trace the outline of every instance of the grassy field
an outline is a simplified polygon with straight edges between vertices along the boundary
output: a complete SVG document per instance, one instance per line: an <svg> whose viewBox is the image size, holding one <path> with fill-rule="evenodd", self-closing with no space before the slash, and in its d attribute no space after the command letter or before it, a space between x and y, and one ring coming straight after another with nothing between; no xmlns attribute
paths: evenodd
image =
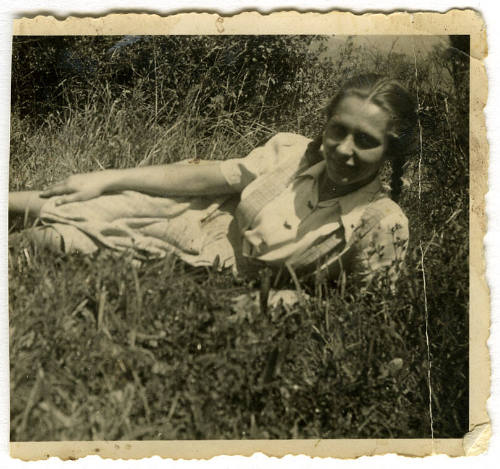
<svg viewBox="0 0 500 469"><path fill-rule="evenodd" d="M9 245L9 292L11 383L11 441L118 439L320 438L430 437L430 408L435 438L461 437L468 429L468 190L458 177L466 177L467 150L460 138L460 112L451 99L435 92L420 113L425 148L423 166L418 148L406 174L411 184L404 189L401 203L410 221L411 243L405 268L393 295L382 276L368 291L360 292L352 281L335 287L319 281L307 288L311 296L303 305L234 313L230 304L238 294L260 289L259 283L234 278L230 273L191 268L171 258L134 265L127 254L117 256L103 251L95 256L53 255L22 238ZM10 190L40 188L73 172L169 162L192 157L221 159L246 155L260 140L285 129L312 136L316 121L309 108L301 108L300 119L275 121L246 113L244 106L206 115L191 103L162 119L150 107L139 85L116 99L106 86L92 90L85 100L63 106L37 120L13 108L11 127Z"/></svg>

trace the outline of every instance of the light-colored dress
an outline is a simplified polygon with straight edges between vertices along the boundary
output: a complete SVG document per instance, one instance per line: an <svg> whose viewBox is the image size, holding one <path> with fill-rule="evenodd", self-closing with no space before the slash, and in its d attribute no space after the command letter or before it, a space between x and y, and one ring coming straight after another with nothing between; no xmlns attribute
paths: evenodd
<svg viewBox="0 0 500 469"><path fill-rule="evenodd" d="M130 191L106 195L88 201L56 206L51 199L42 207L41 222L52 225L63 238L67 250L78 250L85 253L93 252L101 245L114 250L132 250L138 258L162 257L170 252L193 266L211 266L218 258L218 265L236 269L248 259L254 259L275 266L286 264L301 267L311 255L312 250L328 238L330 248L326 256L318 257L317 268L326 269L342 264L344 268L370 274L382 267L393 267L404 258L408 237L408 222L399 206L385 196L378 178L358 190L343 196L335 197L334 191L330 200L318 201L319 178L326 166L323 161L309 167L305 155L310 140L300 135L281 133L270 139L264 146L256 148L246 157L227 160L220 163L221 171L228 183L241 195L241 206L258 207L249 219L235 217L240 198L235 196L207 197L157 197ZM372 205L379 208L375 213L375 222L357 238L356 233L364 222L363 216ZM286 172L293 175L288 183L280 176Z"/></svg>

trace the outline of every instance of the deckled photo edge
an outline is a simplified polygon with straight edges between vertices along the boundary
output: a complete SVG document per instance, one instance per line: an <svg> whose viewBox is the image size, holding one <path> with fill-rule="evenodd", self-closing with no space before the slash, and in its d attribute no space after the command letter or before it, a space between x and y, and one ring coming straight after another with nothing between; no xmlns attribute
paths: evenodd
<svg viewBox="0 0 500 469"><path fill-rule="evenodd" d="M472 10L451 10L445 13L416 13L368 14L356 15L348 12L312 13L282 12L264 15L254 12L247 12L228 17L215 14L187 13L162 17L155 15L113 14L100 18L69 18L63 21L50 17L23 18L14 20L13 35L173 34L364 34L403 34L407 35L470 34L471 39L470 162L471 175L470 180L470 339L469 424L470 430L489 423L485 402L489 396L490 368L489 355L486 343L489 335L489 295L485 277L485 267L483 239L486 232L485 197L487 187L488 150L484 112L487 94L487 78L483 61L487 51L484 24L479 14ZM296 440L274 441L251 440L247 441L200 441L66 442L18 442L10 444L12 457L28 460L43 459L54 455L68 460L94 454L109 458L141 458L153 455L172 458L208 458L222 454L250 455L256 452L262 452L270 456L283 456L287 454L306 454L312 456L355 458L363 455L395 453L414 456L444 453L453 456L466 455L463 439L441 440L389 440ZM342 21L344 16L350 16L350 22Z"/></svg>

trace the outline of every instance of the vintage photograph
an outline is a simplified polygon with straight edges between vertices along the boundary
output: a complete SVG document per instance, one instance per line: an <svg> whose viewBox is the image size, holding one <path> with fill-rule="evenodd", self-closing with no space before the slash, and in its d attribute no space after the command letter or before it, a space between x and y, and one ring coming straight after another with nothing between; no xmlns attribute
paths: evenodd
<svg viewBox="0 0 500 469"><path fill-rule="evenodd" d="M326 34L124 35L14 35L12 51L9 223L10 429L11 442L139 440L455 439L469 432L469 161L470 35L410 35Z"/></svg>

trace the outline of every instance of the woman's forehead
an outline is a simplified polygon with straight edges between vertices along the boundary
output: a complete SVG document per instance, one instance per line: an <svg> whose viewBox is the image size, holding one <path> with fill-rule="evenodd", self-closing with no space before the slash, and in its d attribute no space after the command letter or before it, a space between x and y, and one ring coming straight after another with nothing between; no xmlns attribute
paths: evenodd
<svg viewBox="0 0 500 469"><path fill-rule="evenodd" d="M371 133L382 134L386 132L390 117L388 112L378 105L370 100L355 96L349 96L342 99L335 108L332 119L336 121L360 130L367 131Z"/></svg>

